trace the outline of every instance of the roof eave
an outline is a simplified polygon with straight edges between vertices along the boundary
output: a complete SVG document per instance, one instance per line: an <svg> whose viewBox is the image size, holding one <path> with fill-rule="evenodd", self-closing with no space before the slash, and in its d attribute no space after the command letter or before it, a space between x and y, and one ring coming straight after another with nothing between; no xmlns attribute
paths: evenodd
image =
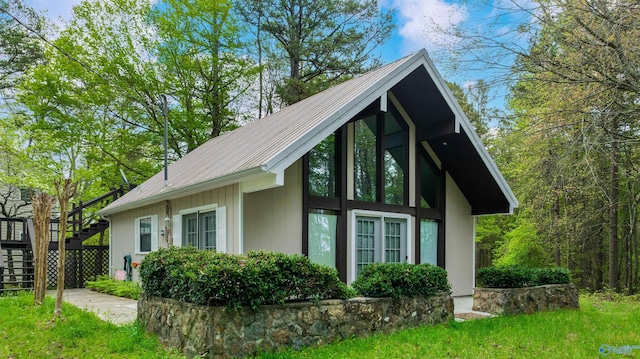
<svg viewBox="0 0 640 359"><path fill-rule="evenodd" d="M154 204L164 201L182 197L208 190L214 189L238 183L244 180L248 180L264 174L262 167L258 166L209 180L178 188L174 190L164 190L158 194L138 200L133 201L113 208L106 207L97 213L98 215L105 216ZM172 184L169 184L169 189Z"/></svg>
<svg viewBox="0 0 640 359"><path fill-rule="evenodd" d="M431 63L426 50L422 49L414 55L402 65L392 71L376 82L373 87L359 95L338 111L329 117L328 125L324 126L319 132L311 131L298 139L284 150L269 159L263 167L264 171L275 172L281 172L313 148L320 141L313 141L314 137L324 139L339 128L346 122L375 100L386 94L398 82L413 71L421 64Z"/></svg>
<svg viewBox="0 0 640 359"><path fill-rule="evenodd" d="M455 133L459 133L462 128L489 171L509 203L509 214L513 213L514 208L518 207L518 200L491 157L485 148L481 140L473 128L469 120L453 94L429 57L425 56L427 70L446 101L454 112L454 123Z"/></svg>

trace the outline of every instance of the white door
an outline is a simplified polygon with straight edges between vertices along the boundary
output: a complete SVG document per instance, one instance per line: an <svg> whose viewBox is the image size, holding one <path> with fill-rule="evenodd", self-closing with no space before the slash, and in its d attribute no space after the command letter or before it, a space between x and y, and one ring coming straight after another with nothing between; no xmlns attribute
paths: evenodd
<svg viewBox="0 0 640 359"><path fill-rule="evenodd" d="M356 277L366 265L377 262L390 263L402 263L407 262L407 220L402 218L363 216L356 216L355 231L355 255Z"/></svg>

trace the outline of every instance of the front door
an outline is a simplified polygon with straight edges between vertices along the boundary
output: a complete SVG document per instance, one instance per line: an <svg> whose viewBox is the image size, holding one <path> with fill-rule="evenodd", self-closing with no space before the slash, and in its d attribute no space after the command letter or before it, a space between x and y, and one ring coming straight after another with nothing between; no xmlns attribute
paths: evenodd
<svg viewBox="0 0 640 359"><path fill-rule="evenodd" d="M402 218L397 218L378 216L356 216L355 231L355 255L356 277L365 266L376 262L387 263L402 263L407 262L407 220Z"/></svg>

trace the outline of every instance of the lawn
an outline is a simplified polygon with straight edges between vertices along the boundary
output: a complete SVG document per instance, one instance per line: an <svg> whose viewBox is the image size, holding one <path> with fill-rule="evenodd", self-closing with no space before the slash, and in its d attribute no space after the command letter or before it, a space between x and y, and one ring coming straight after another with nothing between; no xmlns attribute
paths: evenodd
<svg viewBox="0 0 640 359"><path fill-rule="evenodd" d="M469 321L461 323L451 322L447 324L406 330L390 335L378 335L363 339L352 339L315 349L310 348L297 352L264 355L263 358L525 358L592 358L605 357L600 355L600 346L609 345L610 357L623 357L613 352L615 347L628 346L637 346L630 357L640 358L640 302L637 297L620 298L615 302L607 301L591 296L582 296L580 301L581 309L552 312Z"/></svg>
<svg viewBox="0 0 640 359"><path fill-rule="evenodd" d="M43 358L183 358L165 350L156 338L147 335L135 324L119 327L101 320L97 316L65 303L63 307L63 318L52 321L55 299L46 297L45 302L41 307L33 307L33 293L27 293L14 297L0 297L0 359Z"/></svg>
<svg viewBox="0 0 640 359"><path fill-rule="evenodd" d="M640 357L640 302L637 297L617 297L615 302L592 296L582 296L580 301L581 309L487 319L410 329L390 335L378 335L363 339L351 339L318 348L309 348L296 353L292 351L275 354L264 354L263 358L506 358L601 358L599 351L602 345L611 345L602 349L609 350L611 358L622 357L614 351L625 346L638 346L628 357ZM68 305L63 308L64 320L51 321L54 301L48 297L43 307L33 308L31 294L16 297L0 298L0 359L11 358L180 358L176 354L165 351L155 338L145 335L134 325L119 327L103 322L94 315Z"/></svg>

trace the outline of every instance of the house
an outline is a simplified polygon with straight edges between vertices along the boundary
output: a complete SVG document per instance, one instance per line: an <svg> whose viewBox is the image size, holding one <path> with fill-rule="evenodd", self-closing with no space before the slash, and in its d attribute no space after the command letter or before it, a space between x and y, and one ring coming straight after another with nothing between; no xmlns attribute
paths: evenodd
<svg viewBox="0 0 640 359"><path fill-rule="evenodd" d="M314 261L336 267L341 278L350 284L365 265L375 262L434 263L447 269L454 295L471 295L474 287L474 216L501 213L512 213L517 200L428 56L423 50L306 99L269 116L209 141L169 166L167 184L162 171L101 211L111 224L111 267L121 267L122 255L131 253L135 260L160 247L188 245L230 253L246 253L251 250L267 250L308 255Z"/></svg>

